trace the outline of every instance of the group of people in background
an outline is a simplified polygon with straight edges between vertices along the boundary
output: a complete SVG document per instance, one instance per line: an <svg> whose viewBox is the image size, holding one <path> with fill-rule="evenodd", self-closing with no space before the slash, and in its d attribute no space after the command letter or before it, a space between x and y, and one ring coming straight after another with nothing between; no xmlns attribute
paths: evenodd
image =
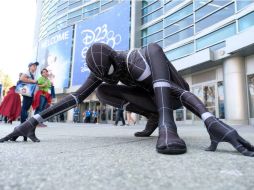
<svg viewBox="0 0 254 190"><path fill-rule="evenodd" d="M52 84L48 77L48 70L45 68L42 69L40 73L41 75L36 81L35 77L36 71L39 64L38 62L33 62L28 64L28 69L24 72L20 73L19 82L27 83L32 84L36 84L37 88L36 89L31 97L30 96L22 95L22 105L21 102L21 98L19 94L15 92L16 86L12 86L9 90L8 94L4 98L0 106L0 115L2 115L8 123L13 123L11 122L15 120L20 116L20 122L22 123L26 121L29 115L28 112L32 106L35 115L39 113L45 109L51 104L52 94L49 93L51 89ZM40 124L41 127L47 127L43 124ZM28 141L26 137L24 137L24 141ZM15 140L17 139L12 139Z"/></svg>
<svg viewBox="0 0 254 190"><path fill-rule="evenodd" d="M86 110L81 114L79 109L78 106L73 109L73 122L76 123L81 123L79 122L88 123L98 123L99 121L99 119L100 111L88 109ZM123 109L119 108L115 108L114 111L116 114L114 125L117 126L119 121L123 122L122 123L121 126L123 126L127 125L127 126L136 124L136 114L131 112L126 111L126 115L127 123L125 122L124 111Z"/></svg>
<svg viewBox="0 0 254 190"><path fill-rule="evenodd" d="M35 81L35 75L37 68L39 64L38 62L32 62L34 63L29 63L28 68L25 72L20 73L19 82L30 83L38 85L32 97L28 96L22 95L22 104L21 101L21 96L15 90L16 86L11 86L7 94L4 98L0 106L0 120L4 120L7 123L11 123L20 117L20 122L22 123L26 121L29 115L29 111L32 107L34 111L34 114L38 114L45 109L50 106L53 95L53 99L55 95L48 92L51 92L52 83L49 79L49 74L47 69L43 68L40 72L41 76ZM82 114L82 118L80 118L80 111L78 107L75 107L73 113L73 122L75 123L83 121L85 123L98 123L98 119L99 111L87 109ZM126 125L123 113L125 110L116 108L116 112L115 125L117 126L119 121L122 121L122 126ZM127 125L135 125L136 121L131 112L126 112L127 120ZM42 123L37 126L43 127L47 126ZM28 141L26 137L24 137L24 141Z"/></svg>
<svg viewBox="0 0 254 190"><path fill-rule="evenodd" d="M80 111L78 107L75 107L73 111L73 122L76 123L80 122L87 123L98 123L98 111L96 110L89 110L89 109L84 111L82 114L82 120L80 117Z"/></svg>

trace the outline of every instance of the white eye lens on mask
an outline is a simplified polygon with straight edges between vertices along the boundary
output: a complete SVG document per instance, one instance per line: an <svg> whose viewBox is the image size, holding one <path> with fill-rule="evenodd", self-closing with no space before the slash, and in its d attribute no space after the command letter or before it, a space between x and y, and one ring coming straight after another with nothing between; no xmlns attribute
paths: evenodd
<svg viewBox="0 0 254 190"><path fill-rule="evenodd" d="M110 75L114 72L114 68L113 65L111 65L109 71L108 70L108 75Z"/></svg>

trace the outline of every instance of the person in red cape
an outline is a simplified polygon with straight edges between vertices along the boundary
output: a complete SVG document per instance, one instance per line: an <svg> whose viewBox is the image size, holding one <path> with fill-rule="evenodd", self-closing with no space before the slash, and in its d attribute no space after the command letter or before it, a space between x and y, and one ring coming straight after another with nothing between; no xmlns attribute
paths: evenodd
<svg viewBox="0 0 254 190"><path fill-rule="evenodd" d="M15 120L20 116L21 108L21 99L19 94L15 92L15 87L17 86L12 86L9 90L6 96L4 97L3 101L0 106L0 115L2 115L8 118L8 122L11 123Z"/></svg>

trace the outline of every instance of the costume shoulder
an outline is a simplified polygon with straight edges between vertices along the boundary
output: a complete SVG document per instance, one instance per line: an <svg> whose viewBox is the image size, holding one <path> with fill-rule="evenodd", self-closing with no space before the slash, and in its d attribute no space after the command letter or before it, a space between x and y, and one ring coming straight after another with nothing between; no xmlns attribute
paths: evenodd
<svg viewBox="0 0 254 190"><path fill-rule="evenodd" d="M141 50L143 49L132 49L134 50L130 50L127 56L127 67L129 71L129 72L134 79L138 81L142 81L151 75L150 67L147 61L143 51Z"/></svg>

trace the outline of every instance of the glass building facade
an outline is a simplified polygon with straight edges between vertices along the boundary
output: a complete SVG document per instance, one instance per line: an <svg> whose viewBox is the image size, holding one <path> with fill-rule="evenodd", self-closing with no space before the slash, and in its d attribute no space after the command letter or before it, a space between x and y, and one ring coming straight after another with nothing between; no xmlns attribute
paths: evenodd
<svg viewBox="0 0 254 190"><path fill-rule="evenodd" d="M254 123L254 113L252 107L254 107L253 95L252 91L254 70L254 38L250 34L254 29L254 0L141 0L143 1L130 0L131 12L132 17L130 18L131 26L136 28L135 32L130 35L130 42L135 41L135 47L129 48L140 48L145 47L150 43L156 43L163 47L165 54L172 63L179 71L190 85L191 91L201 99L205 104L208 110L218 117L227 121L241 121L243 123ZM84 20L96 17L105 11L107 11L124 0L43 0L40 7L41 12L39 26L38 41L39 41L56 32ZM191 123L200 120L184 108L175 111L176 121L180 122ZM238 68L237 72L241 73L237 79L231 78L229 72L233 69L233 65ZM235 101L228 97L231 89L235 89L240 99ZM236 104L241 106L243 116L239 111L238 115L232 112L231 104L236 106ZM229 81L235 81L238 85L232 86Z"/></svg>
<svg viewBox="0 0 254 190"><path fill-rule="evenodd" d="M227 38L236 34L249 27L253 26L253 16L254 12L250 13L242 18L236 19L229 19L228 23L224 24L224 21L251 5L254 1L248 0L244 1L240 0L196 0L192 1L174 0L144 0L142 3L142 33L141 46L144 47L149 43L154 42L169 50L166 52L170 60L173 60L191 54L208 47L212 47L223 42ZM206 30L210 28L215 31L211 31L207 34ZM224 25L218 26L218 22L223 22ZM215 25L219 27L212 27Z"/></svg>

